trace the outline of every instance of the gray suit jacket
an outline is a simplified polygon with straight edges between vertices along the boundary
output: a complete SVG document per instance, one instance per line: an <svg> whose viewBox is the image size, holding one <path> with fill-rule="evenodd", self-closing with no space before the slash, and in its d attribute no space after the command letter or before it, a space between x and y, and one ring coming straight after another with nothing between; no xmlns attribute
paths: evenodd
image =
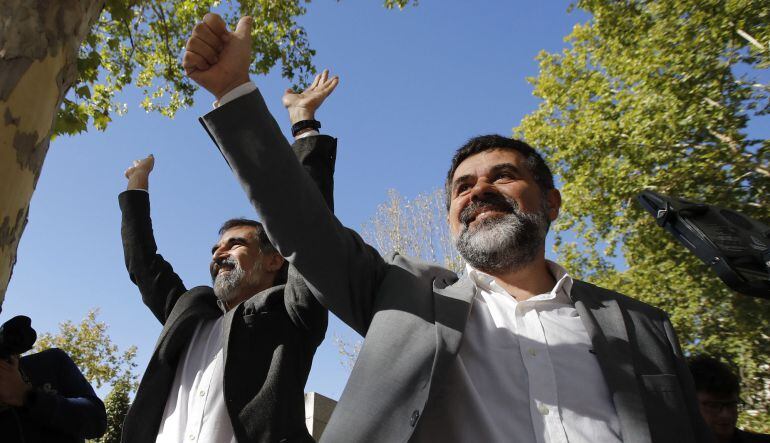
<svg viewBox="0 0 770 443"><path fill-rule="evenodd" d="M269 237L282 253L297 267L320 302L366 338L359 357L322 439L328 442L408 442L426 405L439 400L453 387L442 384L443 373L458 353L474 293L473 283L443 268L394 254L384 259L353 231L344 227L325 206L311 179L303 172L257 91L217 109L204 117L203 122L263 220ZM571 296L590 336L619 417L624 442L679 442L710 441L695 403L693 384L671 325L664 312L617 293L576 280ZM268 184L279 184L280 192L266 190ZM434 441L442 441L443 435L437 434ZM240 116L250 116L247 123Z"/></svg>

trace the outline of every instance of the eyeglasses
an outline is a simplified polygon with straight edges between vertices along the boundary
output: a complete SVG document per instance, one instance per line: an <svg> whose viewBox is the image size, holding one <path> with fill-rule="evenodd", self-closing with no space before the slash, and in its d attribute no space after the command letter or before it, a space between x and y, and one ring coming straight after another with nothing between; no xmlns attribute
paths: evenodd
<svg viewBox="0 0 770 443"><path fill-rule="evenodd" d="M731 400L727 401L700 401L701 406L711 413L718 414L722 412L722 410L734 411L738 411L743 405L741 401L735 400Z"/></svg>

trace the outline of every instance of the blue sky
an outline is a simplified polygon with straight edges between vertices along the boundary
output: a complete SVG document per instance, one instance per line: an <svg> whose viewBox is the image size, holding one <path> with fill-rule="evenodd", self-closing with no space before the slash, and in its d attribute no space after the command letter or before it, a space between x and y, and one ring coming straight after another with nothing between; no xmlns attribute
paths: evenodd
<svg viewBox="0 0 770 443"><path fill-rule="evenodd" d="M323 125L322 132L339 137L335 198L336 215L348 226L357 229L373 215L391 187L410 197L441 185L453 151L470 137L486 133L510 134L521 118L538 106L525 77L537 75L536 55L540 50L559 51L574 24L589 19L582 11L566 12L569 2L421 0L419 6L399 11L386 11L379 0L342 1L318 0L308 5L308 13L300 22L307 28L318 69L329 67L342 81L317 115ZM120 235L120 215L116 197L127 185L122 173L132 160L154 153L157 163L150 182L153 222L160 253L171 263L188 287L209 284L210 249L221 221L236 216L255 216L231 172L196 119L211 109L212 97L204 91L197 94L195 107L182 111L172 120L139 108L140 94L131 88L120 99L128 104L129 113L113 122L106 132L91 131L77 136L57 138L51 145L32 203L29 222L20 244L18 260L3 307L2 321L18 314L30 315L38 332L55 331L62 320L80 321L90 308L100 308L100 319L109 324L109 336L122 348L137 345L139 370L144 372L161 326L143 304L124 267ZM336 319L332 319L325 343L318 349L307 389L338 399L347 378L333 341L335 334L351 342L359 337ZM254 78L274 115L288 134L288 119L279 99L288 83L276 68L270 75Z"/></svg>

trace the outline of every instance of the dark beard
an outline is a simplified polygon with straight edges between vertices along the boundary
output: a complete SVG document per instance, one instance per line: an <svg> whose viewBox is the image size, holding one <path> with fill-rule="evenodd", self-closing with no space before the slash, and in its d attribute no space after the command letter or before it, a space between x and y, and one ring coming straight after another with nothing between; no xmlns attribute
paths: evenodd
<svg viewBox="0 0 770 443"><path fill-rule="evenodd" d="M473 202L461 212L460 217L463 227L456 241L457 250L466 262L475 269L490 274L494 274L519 270L533 261L544 245L549 223L545 201L540 211L529 213L522 212L516 201L498 194L493 194L480 201ZM504 215L490 217L480 221L472 229L468 227L474 213L483 208L503 212Z"/></svg>

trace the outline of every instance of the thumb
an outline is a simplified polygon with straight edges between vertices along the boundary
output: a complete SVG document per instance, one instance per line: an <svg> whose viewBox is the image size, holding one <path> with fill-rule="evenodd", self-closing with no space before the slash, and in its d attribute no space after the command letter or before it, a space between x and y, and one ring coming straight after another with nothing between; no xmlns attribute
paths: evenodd
<svg viewBox="0 0 770 443"><path fill-rule="evenodd" d="M238 22L236 28L234 32L238 37L245 38L250 38L253 25L253 18L249 16L243 16Z"/></svg>

